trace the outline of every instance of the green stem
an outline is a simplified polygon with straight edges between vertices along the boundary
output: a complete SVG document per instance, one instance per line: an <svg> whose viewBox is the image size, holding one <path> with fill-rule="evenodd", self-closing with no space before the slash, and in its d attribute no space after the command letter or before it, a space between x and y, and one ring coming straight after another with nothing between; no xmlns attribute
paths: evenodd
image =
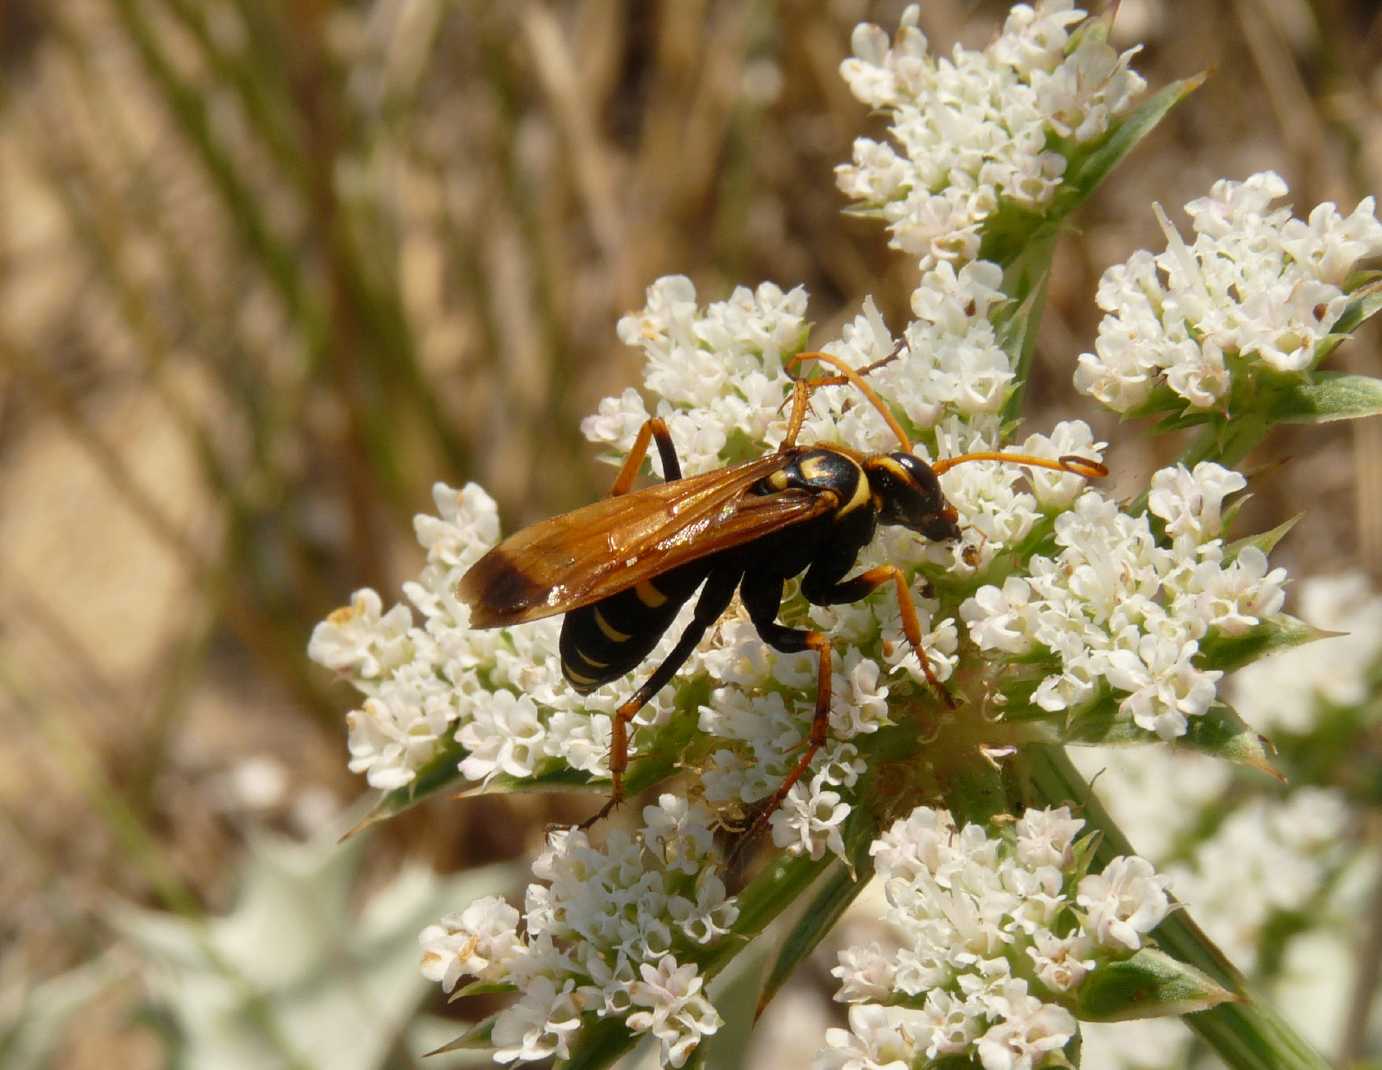
<svg viewBox="0 0 1382 1070"><path fill-rule="evenodd" d="M1225 1004L1184 1017L1185 1021L1233 1070L1330 1070L1329 1064L1272 1008L1257 998L1242 975L1182 908L1172 912L1153 933L1158 945L1171 955L1203 971L1238 997L1239 1002ZM1131 844L1110 817L1061 746L1037 745L1023 750L1023 769L1030 787L1042 805L1069 803L1078 808L1089 827L1102 833L1096 852L1096 865L1103 867L1115 856L1135 853Z"/></svg>

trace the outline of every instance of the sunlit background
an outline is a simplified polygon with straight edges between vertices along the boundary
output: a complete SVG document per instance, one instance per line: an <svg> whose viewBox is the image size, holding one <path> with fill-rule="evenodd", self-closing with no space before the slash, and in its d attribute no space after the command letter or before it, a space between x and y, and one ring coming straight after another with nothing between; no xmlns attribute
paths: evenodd
<svg viewBox="0 0 1382 1070"><path fill-rule="evenodd" d="M352 698L304 656L311 626L363 585L392 600L422 559L411 529L435 482L481 481L498 499L506 529L592 500L611 479L578 429L600 398L639 381L638 357L616 341L613 324L660 274L687 273L706 301L761 280L807 287L820 340L874 294L891 323L904 321L915 267L886 248L876 225L843 217L831 170L875 124L836 74L857 20L895 26L901 3L596 0L563 3L406 0L6 0L0 3L0 951L0 1063L8 1067L405 1066L492 1005L451 1007L416 974L418 928L479 895L516 892L522 869L485 868L529 858L546 824L584 814L589 802L543 797L434 802L339 848L364 783L346 772L343 715ZM1139 246L1161 247L1152 202L1174 210L1219 177L1280 170L1298 208L1382 191L1382 20L1370 0L1226 0L1198 4L1124 0L1114 28L1115 45L1146 44L1135 64L1154 87L1207 68L1213 74L1083 209L1063 246L1042 331L1029 423L1085 417L1112 443L1113 491L1134 492L1177 443L1134 444L1069 387L1074 358L1093 344L1098 273ZM1307 514L1273 558L1299 577L1355 570L1382 581L1382 421L1278 433L1256 457L1245 532ZM934 48L988 41L1008 5L931 0L921 17ZM833 1012L827 960L783 998L817 1036ZM1382 910L1360 921L1353 1004L1370 1005L1382 943ZM1376 330L1343 347L1337 366L1382 373ZM1331 1052L1361 1055L1367 1019L1349 1011ZM1358 819L1377 838L1377 811Z"/></svg>

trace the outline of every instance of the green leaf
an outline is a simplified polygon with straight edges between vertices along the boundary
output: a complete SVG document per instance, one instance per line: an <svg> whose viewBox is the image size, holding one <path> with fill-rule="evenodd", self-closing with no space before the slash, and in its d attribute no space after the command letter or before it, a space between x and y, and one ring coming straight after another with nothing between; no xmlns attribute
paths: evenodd
<svg viewBox="0 0 1382 1070"><path fill-rule="evenodd" d="M1382 379L1353 374L1321 372L1317 374L1316 381L1298 383L1277 392L1270 414L1271 420L1289 423L1318 423L1366 417L1382 413Z"/></svg>
<svg viewBox="0 0 1382 1070"><path fill-rule="evenodd" d="M1056 197L1054 216L1063 217L1090 195L1111 171L1149 134L1154 130L1170 111L1203 83L1207 75L1203 73L1172 83L1150 97L1125 118L1118 122L1098 141L1089 147L1082 147L1071 154L1061 193Z"/></svg>
<svg viewBox="0 0 1382 1070"><path fill-rule="evenodd" d="M1340 634L1314 627L1292 616L1283 613L1264 620L1257 625L1240 634L1230 636L1213 629L1199 641L1199 664L1206 668L1232 671L1270 654Z"/></svg>
<svg viewBox="0 0 1382 1070"><path fill-rule="evenodd" d="M1239 998L1198 969L1177 960L1155 948L1145 947L1126 960L1100 965L1087 976L1078 989L1075 1015L1083 1021L1109 1022L1187 1014L1205 1010Z"/></svg>
<svg viewBox="0 0 1382 1070"><path fill-rule="evenodd" d="M1244 722L1232 708L1224 704L1216 704L1200 716L1189 718L1186 733L1170 745L1190 749L1265 772L1277 779L1282 777L1272 764L1269 747L1260 735ZM1106 745L1115 746L1165 743L1156 734L1140 727L1118 711L1118 696L1108 695L1076 713L1062 734L1064 742L1075 745Z"/></svg>
<svg viewBox="0 0 1382 1070"><path fill-rule="evenodd" d="M1274 1009L1254 998L1241 975L1184 910L1174 910L1152 934L1160 947L1181 962L1189 963L1239 997L1239 1001L1222 1003L1183 1019L1234 1070L1330 1070L1329 1065ZM1134 854L1133 848L1061 747L1033 745L1022 749L1020 759L1029 789L1027 803L1036 806L1071 804L1078 806L1089 828L1103 833L1096 852L1102 866L1115 856Z"/></svg>
<svg viewBox="0 0 1382 1070"><path fill-rule="evenodd" d="M1333 326L1330 334L1343 337L1382 309L1382 272L1363 272L1346 281L1345 287L1354 299L1350 303Z"/></svg>
<svg viewBox="0 0 1382 1070"><path fill-rule="evenodd" d="M448 998L448 1004L470 996L484 994L497 994L514 992L518 990L517 985L511 982L491 982L476 980L454 990Z"/></svg>
<svg viewBox="0 0 1382 1070"><path fill-rule="evenodd" d="M426 1053L428 1057L446 1053L465 1050L490 1050L494 1047L491 1037L494 1024L498 1013L489 1016L446 1044Z"/></svg>
<svg viewBox="0 0 1382 1070"><path fill-rule="evenodd" d="M718 1032L703 1040L688 1063L688 1070L697 1067L715 1070L751 1070L748 1055L752 1041L761 984L771 948L759 946L761 940L742 953L735 961L734 968L727 970L710 998L724 1021Z"/></svg>
<svg viewBox="0 0 1382 1070"><path fill-rule="evenodd" d="M343 839L347 839L376 823L398 815L455 783L462 780L457 765L466 752L455 741L448 740L431 760L419 769L413 781L406 785L383 794L360 822L346 833Z"/></svg>
<svg viewBox="0 0 1382 1070"><path fill-rule="evenodd" d="M1049 272L1044 269L1036 280L1027 280L1027 292L996 325L997 343L1009 358L1016 375L1016 387L1012 390L1003 407L1002 417L1005 422L1017 419L1020 414L1022 398L1028 378L1042 311L1044 307ZM1049 268L1049 252L1043 268Z"/></svg>
<svg viewBox="0 0 1382 1070"><path fill-rule="evenodd" d="M865 888L873 876L874 866L870 848L878 830L872 820L852 822L846 842L846 853L850 864L837 861L823 878L816 894L786 938L759 995L755 1017L759 1015L798 966L831 930L849 906Z"/></svg>
<svg viewBox="0 0 1382 1070"><path fill-rule="evenodd" d="M1255 547L1269 555L1276 546L1306 514L1301 512L1274 528L1258 534L1233 541L1228 545L1225 555L1226 562L1231 562L1247 547Z"/></svg>

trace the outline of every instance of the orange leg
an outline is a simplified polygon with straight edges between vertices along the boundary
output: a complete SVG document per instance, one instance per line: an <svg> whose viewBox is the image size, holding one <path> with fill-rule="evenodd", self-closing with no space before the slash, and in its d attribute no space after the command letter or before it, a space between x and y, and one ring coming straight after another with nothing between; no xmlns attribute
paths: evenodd
<svg viewBox="0 0 1382 1070"><path fill-rule="evenodd" d="M663 465L664 479L669 482L678 480L682 477L673 441L664 421L657 417L652 417L643 424L627 457L610 490L610 496L618 496L627 492L635 479L648 450L651 441L655 439Z"/></svg>
<svg viewBox="0 0 1382 1070"><path fill-rule="evenodd" d="M809 571L802 591L810 602L820 605L835 605L859 601L876 589L890 581L894 583L904 634L917 655L922 670L928 682L939 694L948 707L955 709L958 703L935 675L923 645L919 617L911 592L902 571L889 563L868 570L853 578L824 588L812 585Z"/></svg>
<svg viewBox="0 0 1382 1070"><path fill-rule="evenodd" d="M605 817L624 800L623 778L629 764L628 745L630 723L637 714L671 679L684 664L709 628L726 610L743 573L734 569L721 569L711 573L697 601L693 617L673 649L639 689L614 712L609 760L611 778L611 796L599 812L579 825L579 829L586 829Z"/></svg>
<svg viewBox="0 0 1382 1070"><path fill-rule="evenodd" d="M817 696L809 735L800 758L767 802L761 806L743 842L750 842L761 832L792 788L808 770L815 755L828 738L830 705L832 694L832 648L829 638L823 633L816 631L805 632L802 640L805 647L816 651L819 659Z"/></svg>
<svg viewBox="0 0 1382 1070"><path fill-rule="evenodd" d="M796 440L803 424L808 405L811 384L801 378L793 381L792 411L789 420L788 429L783 441L779 448L779 452L784 452L795 446Z"/></svg>

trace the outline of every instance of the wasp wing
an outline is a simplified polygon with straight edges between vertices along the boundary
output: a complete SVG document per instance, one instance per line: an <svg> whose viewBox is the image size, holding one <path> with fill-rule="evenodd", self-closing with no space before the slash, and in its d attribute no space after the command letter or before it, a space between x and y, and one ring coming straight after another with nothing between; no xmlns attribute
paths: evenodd
<svg viewBox="0 0 1382 1070"><path fill-rule="evenodd" d="M795 488L765 496L749 493L752 487L784 463L782 455L773 454L752 461L609 498L538 523L513 534L480 559L458 582L457 596L472 608L471 626L485 628L515 624L565 612L588 605L682 565L825 513L833 506L831 498Z"/></svg>

